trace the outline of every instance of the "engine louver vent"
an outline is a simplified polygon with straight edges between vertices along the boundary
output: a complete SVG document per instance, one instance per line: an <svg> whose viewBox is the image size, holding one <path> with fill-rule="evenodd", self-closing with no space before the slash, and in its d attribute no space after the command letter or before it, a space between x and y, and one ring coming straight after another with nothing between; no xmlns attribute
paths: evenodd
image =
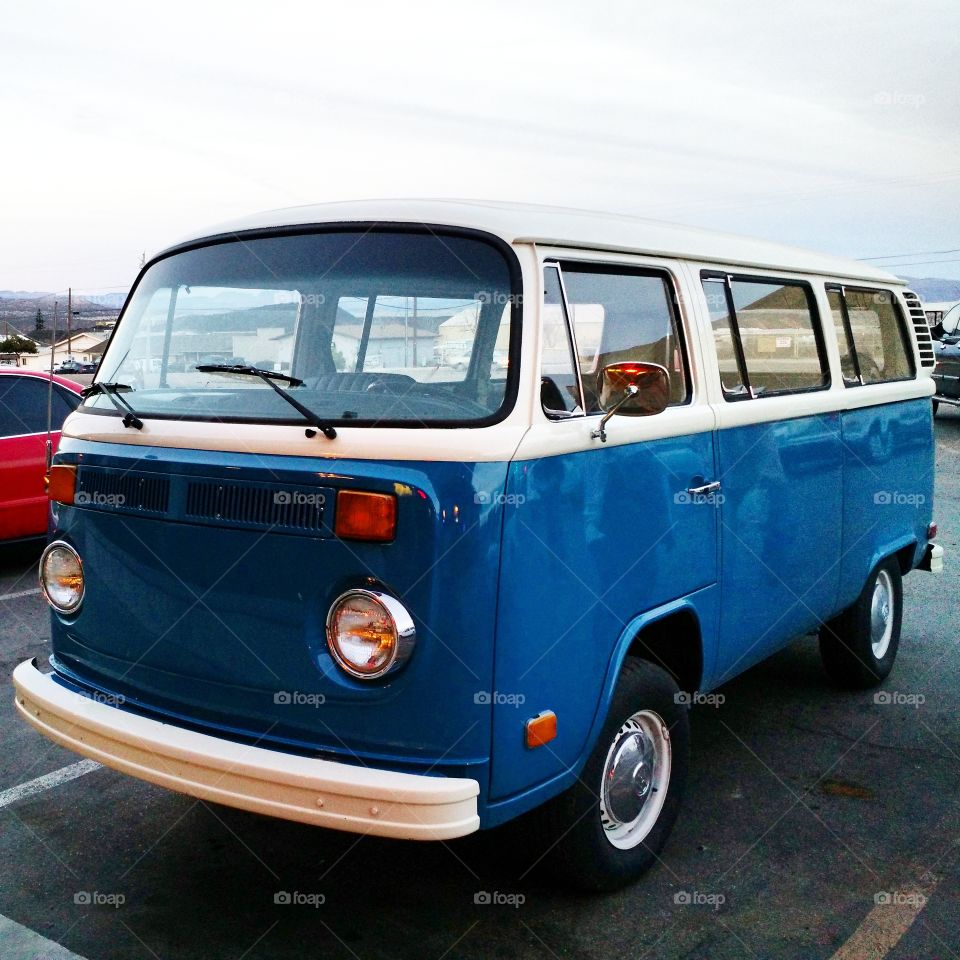
<svg viewBox="0 0 960 960"><path fill-rule="evenodd" d="M170 488L170 480L166 477L91 467L82 467L79 472L74 502L77 506L137 513L164 514L168 508Z"/></svg>
<svg viewBox="0 0 960 960"><path fill-rule="evenodd" d="M933 342L928 322L919 297L911 291L904 291L904 298L909 310L911 320L915 332L919 353L921 366L930 369L934 368L936 363L933 346Z"/></svg>

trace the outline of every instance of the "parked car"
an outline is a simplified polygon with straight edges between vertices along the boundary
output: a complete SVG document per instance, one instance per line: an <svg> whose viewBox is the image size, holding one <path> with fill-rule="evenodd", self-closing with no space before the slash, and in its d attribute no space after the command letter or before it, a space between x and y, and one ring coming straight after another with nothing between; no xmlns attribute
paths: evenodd
<svg viewBox="0 0 960 960"><path fill-rule="evenodd" d="M51 438L56 449L63 421L80 403L81 385L56 376L52 378L53 388L49 391L50 375L39 371L0 369L0 542L45 536L47 532L49 504L45 484L48 398L51 402Z"/></svg>
<svg viewBox="0 0 960 960"><path fill-rule="evenodd" d="M932 375L936 386L936 394L933 401L934 414L941 402L960 407L960 302L946 313L942 319L932 329L936 367Z"/></svg>
<svg viewBox="0 0 960 960"><path fill-rule="evenodd" d="M76 374L84 372L82 362L71 359L67 359L54 367L54 372L58 374Z"/></svg>
<svg viewBox="0 0 960 960"><path fill-rule="evenodd" d="M933 511L932 353L922 308L914 321L902 279L865 263L648 221L522 206L415 202L339 204L269 213L165 251L145 266L127 303L92 391L76 414L50 473L55 535L41 561L41 582L52 611L49 663L25 662L14 670L19 715L55 742L128 774L202 799L328 828L407 839L446 841L538 810L530 832L550 850L551 874L591 890L621 886L657 862L679 810L688 767L691 705L723 703L715 689L804 635L817 631L825 673L839 686L867 689L891 674L901 640L902 578L914 570L943 571ZM172 388L131 389L132 345L160 362L183 332L216 334L220 319L177 304L169 291L214 286L241 309L254 289L285 299L295 290L304 304L287 375L217 371ZM424 314L477 298L472 357L463 377L441 380L433 368L371 369L362 350L353 371L336 371L333 354L338 297L366 300L361 342L368 340L380 300L416 302ZM165 337L151 336L156 295L172 300ZM505 377L486 362L500 337L509 351ZM916 662L924 657L911 622L902 640ZM700 789L690 805L710 814L710 789ZM710 785L709 744L697 780ZM223 386L247 375L249 390Z"/></svg>

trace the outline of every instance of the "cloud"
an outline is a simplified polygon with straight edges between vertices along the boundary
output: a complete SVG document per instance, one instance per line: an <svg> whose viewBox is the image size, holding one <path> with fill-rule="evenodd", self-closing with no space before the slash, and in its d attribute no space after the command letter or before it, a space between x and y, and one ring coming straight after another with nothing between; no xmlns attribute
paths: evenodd
<svg viewBox="0 0 960 960"><path fill-rule="evenodd" d="M955 246L958 181L960 78L956 70L960 7L940 2L925 5L923 15L891 3L812 3L789 8L761 3L585 6L573 3L393 4L360 1L341 6L238 3L224 9L173 0L163 11L110 2L84 7L42 1L7 13L7 55L0 67L0 107L10 149L4 159L10 190L0 231L0 286L122 285L132 280L140 254L205 224L266 207L352 197L418 195L480 196L611 209L773 237L856 256L898 251L909 232L916 250Z"/></svg>

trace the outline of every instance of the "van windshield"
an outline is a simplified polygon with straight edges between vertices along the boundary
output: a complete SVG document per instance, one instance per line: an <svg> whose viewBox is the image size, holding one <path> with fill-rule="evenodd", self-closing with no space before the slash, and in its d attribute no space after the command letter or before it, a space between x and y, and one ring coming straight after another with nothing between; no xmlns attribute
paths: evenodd
<svg viewBox="0 0 960 960"><path fill-rule="evenodd" d="M235 239L173 254L151 265L138 283L102 362L97 381L130 386L123 396L141 416L238 422L301 423L300 415L260 378L196 368L240 365L295 377L290 394L324 421L352 425L438 426L491 422L504 414L515 389L516 370L509 364L519 347L519 299L507 255L492 242L450 232L353 229ZM108 397L101 394L87 398L85 408L117 415Z"/></svg>

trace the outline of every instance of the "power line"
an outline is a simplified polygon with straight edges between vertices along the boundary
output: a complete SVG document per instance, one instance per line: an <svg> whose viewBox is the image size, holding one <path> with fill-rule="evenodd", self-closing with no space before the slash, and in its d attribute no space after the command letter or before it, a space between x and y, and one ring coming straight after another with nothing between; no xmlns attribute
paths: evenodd
<svg viewBox="0 0 960 960"><path fill-rule="evenodd" d="M924 261L915 261L893 264L879 265L891 270L894 270L904 266L943 264L960 262L960 258L951 258L951 259Z"/></svg>
<svg viewBox="0 0 960 960"><path fill-rule="evenodd" d="M864 261L899 259L905 257L935 255L939 255L960 252L960 248L951 249L913 252L892 255L865 257L857 258L858 260Z"/></svg>

